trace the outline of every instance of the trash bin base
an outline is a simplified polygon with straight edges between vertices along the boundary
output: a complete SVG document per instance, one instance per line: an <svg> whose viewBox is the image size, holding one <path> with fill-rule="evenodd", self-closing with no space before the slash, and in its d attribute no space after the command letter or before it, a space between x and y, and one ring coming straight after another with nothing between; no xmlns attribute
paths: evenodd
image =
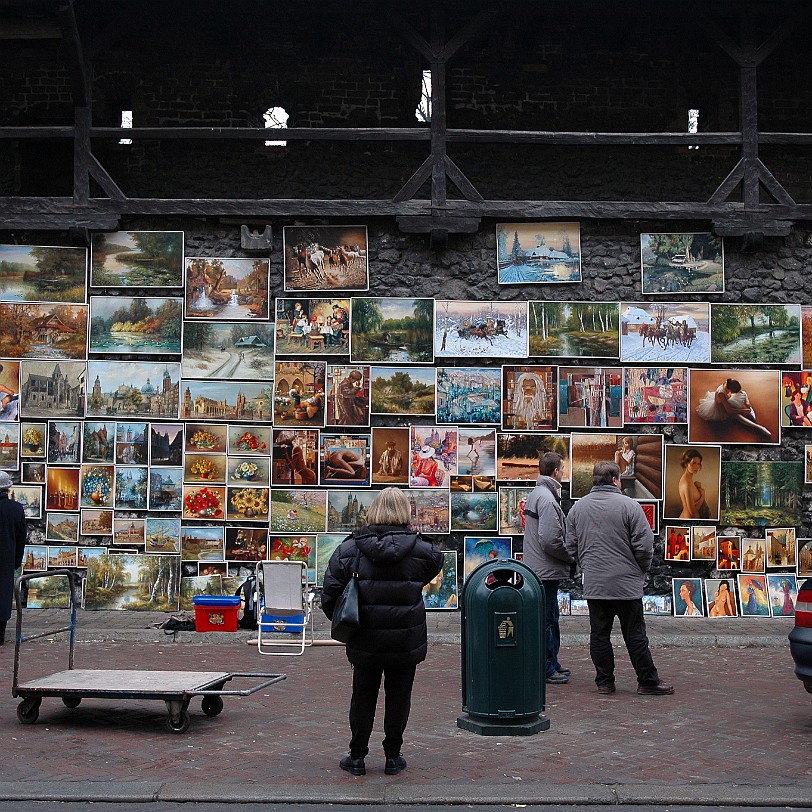
<svg viewBox="0 0 812 812"><path fill-rule="evenodd" d="M525 718L516 720L504 719L493 720L481 717L474 717L466 714L457 718L457 727L484 736L525 736L534 735L550 728L550 720L544 716L529 720Z"/></svg>

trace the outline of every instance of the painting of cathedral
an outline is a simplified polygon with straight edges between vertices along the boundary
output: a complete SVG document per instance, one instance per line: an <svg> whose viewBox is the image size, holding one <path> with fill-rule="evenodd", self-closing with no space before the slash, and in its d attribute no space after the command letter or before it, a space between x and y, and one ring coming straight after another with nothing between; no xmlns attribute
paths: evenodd
<svg viewBox="0 0 812 812"><path fill-rule="evenodd" d="M177 418L179 409L180 373L180 363L158 363L103 361L89 361L87 376L87 416L105 417L111 415L150 418Z"/></svg>
<svg viewBox="0 0 812 812"><path fill-rule="evenodd" d="M20 408L23 417L75 417L84 415L84 384L86 376L86 363L82 361L64 361L56 362L23 360L20 364L21 385L20 396Z"/></svg>
<svg viewBox="0 0 812 812"><path fill-rule="evenodd" d="M249 382L231 383L233 382L207 380L203 381L183 379L182 383L183 395L181 413L181 418L223 421L237 421L270 422L273 417L273 389L265 383Z"/></svg>
<svg viewBox="0 0 812 812"><path fill-rule="evenodd" d="M348 490L344 491L330 490L327 494L328 498L327 513L327 529L329 533L350 532L366 523L366 513L372 503L378 495L378 491L360 490Z"/></svg>

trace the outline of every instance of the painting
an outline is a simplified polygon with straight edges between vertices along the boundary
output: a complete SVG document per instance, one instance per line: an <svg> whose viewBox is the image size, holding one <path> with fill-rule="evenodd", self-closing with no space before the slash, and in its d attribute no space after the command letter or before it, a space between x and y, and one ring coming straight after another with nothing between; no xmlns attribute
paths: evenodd
<svg viewBox="0 0 812 812"><path fill-rule="evenodd" d="M281 560L298 561L307 564L307 577L308 583L314 584L316 577L316 535L303 535L301 536L274 536L269 539L268 556L269 560Z"/></svg>
<svg viewBox="0 0 812 812"><path fill-rule="evenodd" d="M116 466L115 477L115 495L114 508L118 510L146 510L148 505L148 468L144 466Z"/></svg>
<svg viewBox="0 0 812 812"><path fill-rule="evenodd" d="M641 233L642 294L724 293L724 258L722 238L707 232L690 233Z"/></svg>
<svg viewBox="0 0 812 812"><path fill-rule="evenodd" d="M97 561L108 554L108 549L105 547L85 547L81 546L77 548L77 568L86 569L90 566L90 561Z"/></svg>
<svg viewBox="0 0 812 812"><path fill-rule="evenodd" d="M183 377L203 379L238 379L260 381L269 383L273 380L274 368L275 324L252 321L233 321L219 322L185 321L183 331L183 346L182 373Z"/></svg>
<svg viewBox="0 0 812 812"><path fill-rule="evenodd" d="M194 380L184 379L181 383L182 395L180 406L180 415L182 419L226 421L242 421L271 422L273 418L273 388L271 383L242 381L238 383L214 380Z"/></svg>
<svg viewBox="0 0 812 812"><path fill-rule="evenodd" d="M3 361L0 365L0 422L15 422L19 420L20 380L20 363L16 361Z"/></svg>
<svg viewBox="0 0 812 812"><path fill-rule="evenodd" d="M319 429L274 429L273 433L271 485L311 487L318 484L319 460Z"/></svg>
<svg viewBox="0 0 812 812"><path fill-rule="evenodd" d="M704 616L702 585L701 578L680 578L672 579L672 592L674 615L688 617L700 617Z"/></svg>
<svg viewBox="0 0 812 812"><path fill-rule="evenodd" d="M275 384L272 414L274 425L280 427L325 426L325 393L326 363L317 361L277 361L275 365Z"/></svg>
<svg viewBox="0 0 812 812"><path fill-rule="evenodd" d="M800 334L801 316L800 306L795 304L728 304L712 303L710 307L711 331L711 362L719 364L739 363L745 360L751 365L801 364Z"/></svg>
<svg viewBox="0 0 812 812"><path fill-rule="evenodd" d="M256 487L237 487L229 486L227 490L227 519L241 521L245 520L267 522L269 514L269 489Z"/></svg>
<svg viewBox="0 0 812 812"><path fill-rule="evenodd" d="M436 369L436 419L439 424L461 424L466 425L499 424L502 416L501 389L501 374L499 368L475 367L441 367Z"/></svg>
<svg viewBox="0 0 812 812"><path fill-rule="evenodd" d="M185 452L225 453L229 450L228 433L230 426L193 422L186 424L185 437Z"/></svg>
<svg viewBox="0 0 812 812"><path fill-rule="evenodd" d="M743 538L741 543L742 555L741 570L744 572L764 573L766 571L767 549L767 545L766 538L761 537L759 538Z"/></svg>
<svg viewBox="0 0 812 812"><path fill-rule="evenodd" d="M270 487L271 467L269 458L256 456L230 456L228 458L226 478L230 485L239 484Z"/></svg>
<svg viewBox="0 0 812 812"><path fill-rule="evenodd" d="M317 535L316 552L316 585L322 588L325 575L329 561L336 548L346 539L346 533L320 533Z"/></svg>
<svg viewBox="0 0 812 812"><path fill-rule="evenodd" d="M74 546L48 546L48 569L63 568L75 568L77 564L77 548Z"/></svg>
<svg viewBox="0 0 812 812"><path fill-rule="evenodd" d="M145 521L145 553L168 555L180 554L180 535L181 529L180 518L162 518L148 517Z"/></svg>
<svg viewBox="0 0 812 812"><path fill-rule="evenodd" d="M770 617L770 602L765 575L740 574L737 576L740 613L742 617Z"/></svg>
<svg viewBox="0 0 812 812"><path fill-rule="evenodd" d="M80 472L79 468L67 468L52 466L48 466L46 474L46 510L78 511L80 507L79 502L79 480Z"/></svg>
<svg viewBox="0 0 812 812"><path fill-rule="evenodd" d="M370 423L370 366L364 365L327 364L327 403L326 426L350 426L367 427Z"/></svg>
<svg viewBox="0 0 812 812"><path fill-rule="evenodd" d="M797 574L799 578L805 578L812 577L812 539L808 538L797 538Z"/></svg>
<svg viewBox="0 0 812 812"><path fill-rule="evenodd" d="M21 471L21 482L29 484L44 484L46 477L46 464L43 462L22 462Z"/></svg>
<svg viewBox="0 0 812 812"><path fill-rule="evenodd" d="M180 581L180 560L174 556L130 554L104 556L97 561L89 561L85 586L85 609L124 609L168 612L178 609L177 586Z"/></svg>
<svg viewBox="0 0 812 812"><path fill-rule="evenodd" d="M433 580L422 589L424 605L427 610L452 610L458 608L457 554L455 550L444 550L443 555L443 563L440 570Z"/></svg>
<svg viewBox="0 0 812 812"><path fill-rule="evenodd" d="M30 245L0 245L0 302L34 302L47 301L65 303L83 303L86 298L87 249L82 247L36 246Z"/></svg>
<svg viewBox="0 0 812 812"><path fill-rule="evenodd" d="M717 561L716 536L716 526L693 526L691 529L691 560L696 561Z"/></svg>
<svg viewBox="0 0 812 812"><path fill-rule="evenodd" d="M499 487L499 502L500 518L498 528L499 533L505 535L524 535L526 521L524 511L528 496L533 489L532 487Z"/></svg>
<svg viewBox="0 0 812 812"><path fill-rule="evenodd" d="M684 367L624 367L624 424L676 424L688 422L688 370Z"/></svg>
<svg viewBox="0 0 812 812"><path fill-rule="evenodd" d="M80 535L85 536L111 536L113 525L113 511L109 509L82 509L80 521Z"/></svg>
<svg viewBox="0 0 812 812"><path fill-rule="evenodd" d="M224 559L224 527L197 526L181 526L181 559L192 561L207 560L220 561Z"/></svg>
<svg viewBox="0 0 812 812"><path fill-rule="evenodd" d="M721 447L712 445L685 445L668 443L665 447L665 483L663 513L664 519L718 521L720 504Z"/></svg>
<svg viewBox="0 0 812 812"><path fill-rule="evenodd" d="M563 481L570 481L570 434L551 434L543 435L524 433L506 433L498 432L497 437L497 464L496 473L497 479L504 481L535 481L539 475L539 460L545 452L557 452L564 460L564 472Z"/></svg>
<svg viewBox="0 0 812 812"><path fill-rule="evenodd" d="M464 580L468 579L478 567L493 560L512 558L512 538L504 536L489 536L485 537L469 536L463 536L463 560Z"/></svg>
<svg viewBox="0 0 812 812"><path fill-rule="evenodd" d="M351 487L368 486L370 482L370 451L371 439L370 434L334 434L321 432L320 453L321 466L320 481L323 486L335 486Z"/></svg>
<svg viewBox="0 0 812 812"><path fill-rule="evenodd" d="M182 273L184 250L184 233L175 231L119 231L110 233L93 232L91 246L91 286L111 288L177 288L183 285Z"/></svg>
<svg viewBox="0 0 812 812"><path fill-rule="evenodd" d="M343 298L330 299L276 298L276 353L283 355L348 355L350 351L350 324L349 320L350 300Z"/></svg>
<svg viewBox="0 0 812 812"><path fill-rule="evenodd" d="M580 224L576 222L543 222L525 223L498 223L496 228L498 283L506 285L519 284L539 284L576 283L581 281L581 257Z"/></svg>
<svg viewBox="0 0 812 812"><path fill-rule="evenodd" d="M46 541L52 541L70 543L78 543L79 516L75 514L59 512L51 512L46 515Z"/></svg>
<svg viewBox="0 0 812 812"><path fill-rule="evenodd" d="M801 305L802 323L802 366L808 369L812 369L812 305Z"/></svg>
<svg viewBox="0 0 812 812"><path fill-rule="evenodd" d="M0 355L7 358L60 359L86 359L88 349L87 336L88 306L83 304L62 304L18 302L14 303L0 303Z"/></svg>
<svg viewBox="0 0 812 812"><path fill-rule="evenodd" d="M450 532L450 518L449 493L448 489L416 488L410 488L405 492L410 505L410 513L411 517L410 526L416 533L443 534Z"/></svg>
<svg viewBox="0 0 812 812"><path fill-rule="evenodd" d="M497 489L495 476L489 476L455 475L450 476L450 491L454 492L475 493L491 492L496 493Z"/></svg>
<svg viewBox="0 0 812 812"><path fill-rule="evenodd" d="M115 422L88 420L82 423L82 462L91 463L112 463L116 460L114 454Z"/></svg>
<svg viewBox="0 0 812 812"><path fill-rule="evenodd" d="M173 297L90 296L90 325L88 349L90 353L105 354L181 354L182 312L182 299Z"/></svg>
<svg viewBox="0 0 812 812"><path fill-rule="evenodd" d="M69 578L59 575L51 575L29 581L25 605L30 609L40 609L71 608L71 591ZM69 551L66 556L70 557Z"/></svg>
<svg viewBox="0 0 812 812"><path fill-rule="evenodd" d="M148 446L147 442L149 429L149 423L129 421L116 423L115 446L115 463L122 465L145 465L148 461Z"/></svg>
<svg viewBox="0 0 812 812"><path fill-rule="evenodd" d="M796 527L784 527L782 528L767 528L765 532L767 548L766 568L796 568Z"/></svg>
<svg viewBox="0 0 812 812"><path fill-rule="evenodd" d="M396 427L373 427L372 432L371 467L372 471L371 480L371 485L404 485L408 484L409 436L409 429Z"/></svg>
<svg viewBox="0 0 812 812"><path fill-rule="evenodd" d="M372 298L360 297L351 299L351 335L350 342L352 363L370 362L375 363L432 363L434 359L433 346L434 300L429 298Z"/></svg>
<svg viewBox="0 0 812 812"><path fill-rule="evenodd" d="M319 533L327 530L327 499L328 493L324 490L292 489L274 489L271 493L271 502L269 531L279 533Z"/></svg>
<svg viewBox="0 0 812 812"><path fill-rule="evenodd" d="M690 527L682 525L680 526L666 526L665 530L664 547L664 560L674 562L683 562L687 563L690 559Z"/></svg>
<svg viewBox="0 0 812 812"><path fill-rule="evenodd" d="M723 579L705 579L706 616L711 617L734 617L738 616L737 604L733 579L721 578Z"/></svg>
<svg viewBox="0 0 812 812"><path fill-rule="evenodd" d="M20 455L22 459L44 459L46 455L47 427L47 423L43 422L32 422L24 421L20 423L21 434Z"/></svg>
<svg viewBox="0 0 812 812"><path fill-rule="evenodd" d="M483 533L497 531L498 507L498 495L495 491L489 493L460 491L450 493L451 531L459 530Z"/></svg>
<svg viewBox="0 0 812 812"><path fill-rule="evenodd" d="M619 355L619 337L620 311L618 302L544 301L529 301L529 357L603 358L617 359Z"/></svg>
<svg viewBox="0 0 812 812"><path fill-rule="evenodd" d="M270 263L268 259L187 257L185 263L185 318L192 319L235 321L267 320L269 316L269 273Z"/></svg>
<svg viewBox="0 0 812 812"><path fill-rule="evenodd" d="M152 465L169 465L178 466L183 464L184 429L183 423L151 423L149 432L150 444L150 461Z"/></svg>
<svg viewBox="0 0 812 812"><path fill-rule="evenodd" d="M84 383L86 375L86 363L82 361L64 361L60 362L38 361L21 361L20 366L20 376L21 382L20 397L21 417L46 417L51 418L84 416Z"/></svg>
<svg viewBox="0 0 812 812"><path fill-rule="evenodd" d="M803 462L791 462L743 461L723 461L721 467L721 483L722 503L720 520L725 526L764 527L798 526L802 525L800 496L803 485Z"/></svg>
<svg viewBox="0 0 812 812"><path fill-rule="evenodd" d="M206 485L202 486L184 484L182 492L183 500L183 508L182 519L201 519L222 521L225 517L226 491L224 486Z"/></svg>
<svg viewBox="0 0 812 812"><path fill-rule="evenodd" d="M135 547L144 546L145 540L145 520L142 518L114 518L113 533L113 544L118 546L131 547Z"/></svg>
<svg viewBox="0 0 812 812"><path fill-rule="evenodd" d="M225 558L230 561L255 562L265 559L269 549L267 528L228 526L225 529Z"/></svg>
<svg viewBox="0 0 812 812"><path fill-rule="evenodd" d="M798 595L798 587L795 574L782 573L778 574L767 574L767 583L772 617L795 617L795 605Z"/></svg>
<svg viewBox="0 0 812 812"><path fill-rule="evenodd" d="M435 372L434 368L373 366L371 370L371 414L387 414L405 416L431 416L435 414L435 397L436 387Z"/></svg>
<svg viewBox="0 0 812 812"><path fill-rule="evenodd" d="M361 490L340 490L332 489L326 492L327 502L327 530L332 533L348 533L362 526L365 522L366 513L373 502L378 496L379 491ZM415 530L413 520L410 524L411 529ZM407 496L411 492L405 491Z"/></svg>
<svg viewBox="0 0 812 812"><path fill-rule="evenodd" d="M115 466L111 465L83 464L80 469L80 508L112 508L114 504L114 488Z"/></svg>
<svg viewBox="0 0 812 812"><path fill-rule="evenodd" d="M88 362L86 384L86 412L88 417L108 417L114 415L122 416L126 419L140 418L178 418L180 379L180 364L145 361L131 362L97 360Z"/></svg>
<svg viewBox="0 0 812 812"><path fill-rule="evenodd" d="M636 303L620 302L620 320L621 338L620 361L624 363L642 363L659 365L681 363L709 363L711 354L709 305L705 303L656 303L640 302Z"/></svg>
<svg viewBox="0 0 812 812"><path fill-rule="evenodd" d="M40 519L42 515L42 488L37 485L14 485L9 493L9 498L17 502L23 506L26 518L33 519ZM54 503L53 509L59 509L58 490L58 485L59 479L57 479ZM73 502L63 498L63 504ZM48 473L46 470L46 486Z"/></svg>
<svg viewBox="0 0 812 812"><path fill-rule="evenodd" d="M715 442L726 444L778 444L780 440L780 400L779 381L781 373L777 370L737 369L689 369L689 418L688 439L690 443Z"/></svg>
<svg viewBox="0 0 812 812"><path fill-rule="evenodd" d="M149 489L148 502L150 511L173 511L180 512L182 508L182 491L183 467L160 467L156 466L149 468Z"/></svg>
<svg viewBox="0 0 812 812"><path fill-rule="evenodd" d="M7 423L0 428L0 470L15 471L19 468L20 429L20 425L16 423Z"/></svg>
<svg viewBox="0 0 812 812"><path fill-rule="evenodd" d="M485 477L494 478L496 474L496 431L491 428L459 427L458 436L457 473L461 475L468 475L478 479Z"/></svg>
<svg viewBox="0 0 812 812"><path fill-rule="evenodd" d="M659 502L647 502L642 501L638 502L652 532L656 535L659 531Z"/></svg>
<svg viewBox="0 0 812 812"><path fill-rule="evenodd" d="M45 571L47 568L47 546L43 545L26 545L24 549L24 556L22 564L22 568L24 572L39 571Z"/></svg>
<svg viewBox="0 0 812 812"><path fill-rule="evenodd" d="M502 367L501 382L501 405L502 429L506 431L546 431L555 430L557 424L558 388L558 369L553 366L517 366L507 365Z"/></svg>
<svg viewBox="0 0 812 812"><path fill-rule="evenodd" d="M789 427L812 428L812 370L807 369L802 371L781 371L781 425Z"/></svg>
<svg viewBox="0 0 812 812"><path fill-rule="evenodd" d="M271 446L271 434L272 430L270 426L250 426L236 425L228 427L228 453L243 455L261 455L266 456L270 454Z"/></svg>
<svg viewBox="0 0 812 812"><path fill-rule="evenodd" d="M435 309L434 339L435 357L459 358L526 358L528 354L528 307L525 301L478 301L438 300Z"/></svg>
<svg viewBox="0 0 812 812"><path fill-rule="evenodd" d="M410 486L421 488L449 488L448 476L457 472L458 436L456 429L448 426L423 426L411 425L410 430Z"/></svg>
<svg viewBox="0 0 812 812"><path fill-rule="evenodd" d="M742 540L740 536L726 535L724 536L718 536L716 541L717 553L716 570L741 570L741 548Z"/></svg>
<svg viewBox="0 0 812 812"><path fill-rule="evenodd" d="M222 594L222 579L220 574L214 574L210 575L186 576L180 578L179 608L184 610L191 611L195 611L194 601L194 597L207 595L210 596L218 596Z"/></svg>
<svg viewBox="0 0 812 812"><path fill-rule="evenodd" d="M367 290L369 285L367 234L366 226L312 225L308 226L287 226L283 229L284 291L325 290Z"/></svg>
<svg viewBox="0 0 812 812"><path fill-rule="evenodd" d="M82 434L80 429L81 421L75 420L71 421L48 421L47 463L78 464L81 459L81 444ZM0 454L2 454L2 444L0 444Z"/></svg>
<svg viewBox="0 0 812 812"><path fill-rule="evenodd" d="M673 600L671 595L643 595L643 613L649 615L671 616L673 609Z"/></svg>
<svg viewBox="0 0 812 812"><path fill-rule="evenodd" d="M187 452L184 457L183 482L191 484L198 483L225 484L226 476L227 458L225 454Z"/></svg>
<svg viewBox="0 0 812 812"><path fill-rule="evenodd" d="M607 368L595 367L559 367L558 398L559 428L621 428L623 424L623 370L618 367Z"/></svg>

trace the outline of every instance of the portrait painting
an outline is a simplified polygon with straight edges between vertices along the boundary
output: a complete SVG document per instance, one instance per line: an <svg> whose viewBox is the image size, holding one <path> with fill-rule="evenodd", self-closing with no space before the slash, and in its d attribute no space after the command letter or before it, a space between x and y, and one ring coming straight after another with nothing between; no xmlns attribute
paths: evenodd
<svg viewBox="0 0 812 812"><path fill-rule="evenodd" d="M43 497L42 487L37 485L14 485L9 492L9 498L22 505L26 518L33 519L40 519L42 515ZM54 496L51 509L59 509L58 487L65 482L60 473L55 475L53 488ZM62 498L63 505L72 504L73 500ZM46 472L46 487L47 485L50 468Z"/></svg>
<svg viewBox="0 0 812 812"><path fill-rule="evenodd" d="M46 540L50 541L70 543L78 542L79 516L76 514L60 512L50 512L46 514Z"/></svg>
<svg viewBox="0 0 812 812"><path fill-rule="evenodd" d="M617 359L619 355L619 321L620 311L618 302L546 301L529 301L529 357L603 358Z"/></svg>
<svg viewBox="0 0 812 812"><path fill-rule="evenodd" d="M690 560L690 545L691 547L690 535L691 527L683 525L670 525L665 527L664 544L664 561L688 563Z"/></svg>
<svg viewBox="0 0 812 812"><path fill-rule="evenodd" d="M423 488L409 488L405 493L410 504L410 513L412 517L409 527L416 532L431 534L444 534L450 532L450 516L449 489Z"/></svg>
<svg viewBox="0 0 812 812"><path fill-rule="evenodd" d="M145 521L145 553L165 555L177 555L180 551L180 544L181 522L179 518L167 518L147 517Z"/></svg>
<svg viewBox="0 0 812 812"><path fill-rule="evenodd" d="M794 573L771 573L766 575L772 617L795 617L795 606L798 595L798 587L796 578Z"/></svg>
<svg viewBox="0 0 812 812"><path fill-rule="evenodd" d="M225 453L231 450L228 441L228 426L215 424L188 422L185 427L185 452Z"/></svg>
<svg viewBox="0 0 812 812"><path fill-rule="evenodd" d="M418 488L449 488L449 475L455 474L457 470L458 446L458 434L456 428L447 426L435 426L411 425L410 430L410 486Z"/></svg>
<svg viewBox="0 0 812 812"><path fill-rule="evenodd" d="M808 538L797 538L797 577L804 578L812 577L812 539Z"/></svg>
<svg viewBox="0 0 812 812"><path fill-rule="evenodd" d="M719 535L716 540L717 553L716 570L741 570L741 552L742 538L735 535Z"/></svg>
<svg viewBox="0 0 812 812"><path fill-rule="evenodd" d="M177 231L118 231L114 232L93 232L91 240L91 286L110 288L178 288L183 286L184 233Z"/></svg>
<svg viewBox="0 0 812 812"><path fill-rule="evenodd" d="M0 422L15 422L19 420L20 383L20 363L16 361L4 361L0 362Z"/></svg>
<svg viewBox="0 0 812 812"><path fill-rule="evenodd" d="M502 367L501 384L502 410L501 408L502 426L503 431L554 431L557 425L558 387L558 368L553 366L520 366L506 365Z"/></svg>
<svg viewBox="0 0 812 812"><path fill-rule="evenodd" d="M717 529L715 525L708 526L702 525L696 525L691 527L691 560L696 561L717 561L717 539L716 535Z"/></svg>
<svg viewBox="0 0 812 812"><path fill-rule="evenodd" d="M114 489L115 465L86 464L81 465L80 472L80 508L112 508L114 504Z"/></svg>
<svg viewBox="0 0 812 812"><path fill-rule="evenodd" d="M767 547L766 568L796 568L796 527L791 527L774 528L767 528L765 532Z"/></svg>
<svg viewBox="0 0 812 812"><path fill-rule="evenodd" d="M529 495L533 489L532 487L508 487L499 487L499 519L498 532L503 535L524 535L526 522L525 508Z"/></svg>
<svg viewBox="0 0 812 812"><path fill-rule="evenodd" d="M86 413L88 417L109 417L115 415L125 419L144 418L178 418L180 387L180 364L170 362L93 360L88 362L86 381Z"/></svg>
<svg viewBox="0 0 812 812"><path fill-rule="evenodd" d="M741 544L742 554L741 571L747 573L763 573L766 571L767 549L767 542L765 537L756 537L754 538L743 538Z"/></svg>
<svg viewBox="0 0 812 812"><path fill-rule="evenodd" d="M435 307L434 348L435 358L526 358L528 354L528 302L491 300L482 301L438 300Z"/></svg>
<svg viewBox="0 0 812 812"><path fill-rule="evenodd" d="M459 530L483 533L488 532L496 532L498 516L498 494L495 490L489 493L477 492L453 491L450 496L451 531Z"/></svg>
<svg viewBox="0 0 812 812"><path fill-rule="evenodd" d="M711 303L710 308L711 332L711 362L718 364L740 363L745 360L750 365L801 364L800 328L801 322L800 304L735 304Z"/></svg>
<svg viewBox="0 0 812 812"><path fill-rule="evenodd" d="M319 429L273 429L271 484L275 486L314 486L318 484L319 466Z"/></svg>
<svg viewBox="0 0 812 812"><path fill-rule="evenodd" d="M478 567L493 560L508 559L512 557L512 538L505 536L489 536L485 537L471 536L464 536L463 543L464 580L468 579Z"/></svg>
<svg viewBox="0 0 812 812"><path fill-rule="evenodd" d="M185 321L183 329L183 343L182 374L184 378L215 379L239 379L259 381L270 384L274 374L274 353L275 325L271 322L243 321L207 322L199 321Z"/></svg>
<svg viewBox="0 0 812 812"><path fill-rule="evenodd" d="M708 232L689 233L641 233L642 294L724 293L724 258L722 238Z"/></svg>
<svg viewBox="0 0 812 812"><path fill-rule="evenodd" d="M706 617L737 617L738 613L734 582L733 577L717 579L705 579L704 584L705 589L706 611Z"/></svg>
<svg viewBox="0 0 812 812"><path fill-rule="evenodd" d="M223 526L215 527L196 525L181 526L181 559L190 561L207 560L221 561L224 557L224 530Z"/></svg>
<svg viewBox="0 0 812 812"><path fill-rule="evenodd" d="M559 367L558 396L559 428L621 428L623 424L623 370L618 367L563 367Z"/></svg>
<svg viewBox="0 0 812 812"><path fill-rule="evenodd" d="M39 246L29 245L0 245L0 302L31 302L48 301L64 303L83 303L86 297L87 248L81 247Z"/></svg>
<svg viewBox="0 0 812 812"><path fill-rule="evenodd" d="M280 488L271 490L271 499L269 531L279 533L320 533L327 531L327 490L299 489L294 488L286 489Z"/></svg>
<svg viewBox="0 0 812 812"><path fill-rule="evenodd" d="M680 577L672 579L672 592L674 616L695 617L701 617L705 614L704 610L701 578L686 578Z"/></svg>
<svg viewBox="0 0 812 812"><path fill-rule="evenodd" d="M722 462L720 488L724 498L721 505L720 520L723 525L747 527L769 527L798 526L802 524L800 495L802 490L804 473L802 462L784 462L732 460Z"/></svg>
<svg viewBox="0 0 812 812"><path fill-rule="evenodd" d="M718 521L720 505L720 489L721 447L713 445L687 445L670 443L665 445L664 492L663 517L667 519Z"/></svg>
<svg viewBox="0 0 812 812"><path fill-rule="evenodd" d="M264 527L228 526L225 529L225 558L230 561L253 562L260 561L268 557L269 549L268 529Z"/></svg>
<svg viewBox="0 0 812 812"><path fill-rule="evenodd" d="M235 321L269 320L269 273L270 263L267 258L223 258L187 257L185 261L185 306L184 315L188 319Z"/></svg>
<svg viewBox="0 0 812 812"><path fill-rule="evenodd" d="M280 427L300 427L304 426L323 427L325 422L325 397L326 363L317 361L276 361L275 384L272 414L274 425Z"/></svg>
<svg viewBox="0 0 812 812"><path fill-rule="evenodd" d="M80 487L80 472L79 468L60 467L49 465L46 472L46 510L76 511L80 509L79 499ZM21 488L15 487L15 492L21 492Z"/></svg>
<svg viewBox="0 0 812 812"><path fill-rule="evenodd" d="M350 334L351 360L355 363L432 363L434 359L433 345L434 299L365 297L351 299Z"/></svg>
<svg viewBox="0 0 812 812"><path fill-rule="evenodd" d="M368 251L367 227L363 225L308 225L308 226L283 226L284 291L331 290L367 290L369 286Z"/></svg>
<svg viewBox="0 0 812 812"><path fill-rule="evenodd" d="M476 367L439 367L436 371L436 419L439 424L455 424L466 425L499 424L502 416L501 375L499 368Z"/></svg>
<svg viewBox="0 0 812 812"><path fill-rule="evenodd" d="M496 431L491 428L477 428L462 426L458 432L457 474L462 475L469 475L479 480L483 478L494 478L496 474Z"/></svg>
<svg viewBox="0 0 812 812"><path fill-rule="evenodd" d="M812 428L812 370L808 369L801 371L781 371L781 425L789 427Z"/></svg>
<svg viewBox="0 0 812 812"><path fill-rule="evenodd" d="M543 435L524 433L517 434L497 432L497 479L505 481L535 481L539 475L539 460L545 452L556 452L564 459L564 470L563 481L569 482L571 478L570 471L570 434L547 434Z"/></svg>
<svg viewBox="0 0 812 812"><path fill-rule="evenodd" d="M86 361L21 361L20 366L20 378L21 382L20 397L21 417L46 417L50 418L65 417L80 417L84 415L85 398L84 385L86 374Z"/></svg>
<svg viewBox="0 0 812 812"><path fill-rule="evenodd" d="M334 434L322 431L320 439L320 460L321 464L320 481L323 486L346 487L368 486L370 482L370 454L371 438L370 434Z"/></svg>
<svg viewBox="0 0 812 812"><path fill-rule="evenodd" d="M184 419L201 419L223 421L271 422L273 418L273 387L271 383L242 381L237 383L213 380L196 380L182 379L181 386L183 394L180 406L180 416Z"/></svg>
<svg viewBox="0 0 812 812"><path fill-rule="evenodd" d="M371 485L408 485L409 458L409 429L405 427L372 427L371 469Z"/></svg>
<svg viewBox="0 0 812 812"><path fill-rule="evenodd" d="M16 423L6 423L0 429L0 470L15 471L19 468L20 430L20 424Z"/></svg>
<svg viewBox="0 0 812 812"><path fill-rule="evenodd" d="M113 510L109 509L82 509L80 523L80 535L85 536L108 536L112 535L113 521Z"/></svg>
<svg viewBox="0 0 812 812"><path fill-rule="evenodd" d="M229 485L227 489L227 509L226 518L230 520L267 522L269 515L269 489L258 487L236 487Z"/></svg>
<svg viewBox="0 0 812 812"><path fill-rule="evenodd" d="M347 426L368 427L370 423L371 394L370 389L370 366L364 365L327 364L327 403L326 426Z"/></svg>
<svg viewBox="0 0 812 812"><path fill-rule="evenodd" d="M738 369L689 369L689 416L688 439L690 443L761 444L778 444L780 440L780 413L779 370Z"/></svg>
<svg viewBox="0 0 812 812"><path fill-rule="evenodd" d="M742 617L769 617L771 613L766 575L740 574L737 576L740 613Z"/></svg>
<svg viewBox="0 0 812 812"><path fill-rule="evenodd" d="M581 282L581 253L580 224L576 222L524 222L520 223L498 223L496 229L498 283L504 285L574 283Z"/></svg>
<svg viewBox="0 0 812 812"><path fill-rule="evenodd" d="M173 511L180 512L182 508L182 493L183 467L154 466L149 468L149 486L148 503L150 511Z"/></svg>
<svg viewBox="0 0 812 812"><path fill-rule="evenodd" d="M625 367L624 372L624 424L675 424L688 422L688 370L684 367Z"/></svg>
<svg viewBox="0 0 812 812"><path fill-rule="evenodd" d="M90 325L88 349L90 353L103 354L122 354L151 355L180 354L182 345L182 298L176 297L90 296Z"/></svg>
<svg viewBox="0 0 812 812"><path fill-rule="evenodd" d="M620 361L624 363L665 365L679 363L709 363L711 354L709 305L705 303L684 303L620 302L620 330L621 334Z"/></svg>
<svg viewBox="0 0 812 812"><path fill-rule="evenodd" d="M59 359L86 359L88 350L87 326L88 322L88 306L84 304L73 304L18 302L0 303L0 356L7 358Z"/></svg>
<svg viewBox="0 0 812 812"><path fill-rule="evenodd" d="M171 465L178 466L183 463L184 431L184 423L151 423L149 432L150 442L150 462L154 465Z"/></svg>
<svg viewBox="0 0 812 812"><path fill-rule="evenodd" d="M349 355L350 349L350 298L276 298L276 353L282 355Z"/></svg>
<svg viewBox="0 0 812 812"><path fill-rule="evenodd" d="M115 459L115 423L111 421L85 420L82 425L82 462L91 463L113 463Z"/></svg>
<svg viewBox="0 0 812 812"><path fill-rule="evenodd" d="M371 381L371 413L407 416L433 416L435 412L435 372L434 368L372 366L370 375Z"/></svg>
<svg viewBox="0 0 812 812"><path fill-rule="evenodd" d="M443 558L442 567L433 580L423 587L423 597L424 605L427 610L453 610L458 608L457 550L446 550L442 552Z"/></svg>

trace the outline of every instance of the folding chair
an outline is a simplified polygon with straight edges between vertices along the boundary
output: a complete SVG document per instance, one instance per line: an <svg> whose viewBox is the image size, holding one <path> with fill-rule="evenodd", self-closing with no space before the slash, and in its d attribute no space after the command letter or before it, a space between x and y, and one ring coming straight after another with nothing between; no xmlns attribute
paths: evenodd
<svg viewBox="0 0 812 812"><path fill-rule="evenodd" d="M304 649L313 644L314 634L313 604L316 593L309 588L307 581L307 566L305 562L284 560L260 561L257 565L258 648L259 654L296 656L304 653Z"/></svg>

